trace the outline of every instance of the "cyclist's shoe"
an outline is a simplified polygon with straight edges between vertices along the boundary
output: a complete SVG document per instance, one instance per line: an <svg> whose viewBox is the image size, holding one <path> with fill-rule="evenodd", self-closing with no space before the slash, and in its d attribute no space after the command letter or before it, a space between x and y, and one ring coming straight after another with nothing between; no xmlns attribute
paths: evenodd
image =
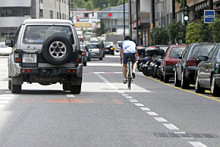
<svg viewBox="0 0 220 147"><path fill-rule="evenodd" d="M135 78L135 73L132 73L132 76L134 80Z"/></svg>
<svg viewBox="0 0 220 147"><path fill-rule="evenodd" d="M127 83L127 79L123 79L123 83L126 84Z"/></svg>

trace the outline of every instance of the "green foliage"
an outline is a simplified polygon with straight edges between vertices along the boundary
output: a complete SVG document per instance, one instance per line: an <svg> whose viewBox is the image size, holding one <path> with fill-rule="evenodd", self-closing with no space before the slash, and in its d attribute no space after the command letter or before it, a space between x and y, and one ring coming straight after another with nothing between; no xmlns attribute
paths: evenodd
<svg viewBox="0 0 220 147"><path fill-rule="evenodd" d="M152 29L151 32L151 45L167 45L169 41L169 37L168 30L167 30L163 28L160 28L156 27Z"/></svg>
<svg viewBox="0 0 220 147"><path fill-rule="evenodd" d="M212 41L211 34L211 29L209 25L210 24L205 24L203 19L205 18L202 18L202 19L198 21L199 26L199 30L198 35L200 36L199 41L200 42L211 42Z"/></svg>
<svg viewBox="0 0 220 147"><path fill-rule="evenodd" d="M89 10L93 10L94 8L93 1L91 0L89 0L86 5L86 9Z"/></svg>
<svg viewBox="0 0 220 147"><path fill-rule="evenodd" d="M200 38L199 32L200 24L193 22L192 22L188 24L186 28L186 44L194 43L195 42L199 42Z"/></svg>
<svg viewBox="0 0 220 147"><path fill-rule="evenodd" d="M100 23L100 28L98 28L94 31L96 31L96 36L102 36L100 35L104 34L104 22L102 21L101 21L96 24Z"/></svg>
<svg viewBox="0 0 220 147"><path fill-rule="evenodd" d="M186 26L179 21L180 22L173 22L173 23L169 25L169 33L172 45L173 44L180 43L182 43L180 42L185 43L186 27Z"/></svg>
<svg viewBox="0 0 220 147"><path fill-rule="evenodd" d="M213 39L213 42L218 42L219 44L220 40L220 18L216 18L214 22L215 23L210 24L211 31Z"/></svg>
<svg viewBox="0 0 220 147"><path fill-rule="evenodd" d="M86 7L86 3L85 0L71 0L70 5L71 3L71 8L85 8Z"/></svg>

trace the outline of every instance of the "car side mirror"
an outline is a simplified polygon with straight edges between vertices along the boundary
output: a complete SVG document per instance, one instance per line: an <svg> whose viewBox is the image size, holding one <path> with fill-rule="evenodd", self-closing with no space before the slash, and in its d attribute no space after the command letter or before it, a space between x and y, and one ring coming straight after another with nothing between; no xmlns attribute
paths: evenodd
<svg viewBox="0 0 220 147"><path fill-rule="evenodd" d="M197 60L202 61L206 61L210 58L207 56L199 56L197 59Z"/></svg>
<svg viewBox="0 0 220 147"><path fill-rule="evenodd" d="M13 40L9 39L6 39L5 41L5 45L9 47L13 47L14 43L13 45Z"/></svg>

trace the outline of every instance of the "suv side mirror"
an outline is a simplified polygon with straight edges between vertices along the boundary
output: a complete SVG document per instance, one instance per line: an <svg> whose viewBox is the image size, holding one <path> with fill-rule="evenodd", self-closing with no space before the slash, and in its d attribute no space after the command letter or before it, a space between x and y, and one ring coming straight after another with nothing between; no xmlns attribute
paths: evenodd
<svg viewBox="0 0 220 147"><path fill-rule="evenodd" d="M13 40L9 39L6 39L5 41L5 45L9 47L13 47L14 43L13 45Z"/></svg>

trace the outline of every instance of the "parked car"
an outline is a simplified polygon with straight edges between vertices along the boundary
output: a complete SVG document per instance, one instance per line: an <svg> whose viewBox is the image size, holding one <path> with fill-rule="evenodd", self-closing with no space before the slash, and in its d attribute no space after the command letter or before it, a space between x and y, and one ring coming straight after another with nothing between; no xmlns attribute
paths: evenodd
<svg viewBox="0 0 220 147"><path fill-rule="evenodd" d="M9 55L8 64L8 87L12 93L20 93L22 89L22 85L25 81L30 84L34 83L38 83L42 85L49 85L57 83L63 84L63 90L70 90L71 93L78 94L81 92L82 76L83 67L82 62L82 53L80 49L80 44L77 35L76 31L72 22L67 20L41 19L30 19L24 21L16 33L14 41L8 38L5 42L6 46L13 47L13 52Z"/></svg>
<svg viewBox="0 0 220 147"><path fill-rule="evenodd" d="M0 55L8 55L12 52L12 48L5 45L5 42L0 42Z"/></svg>
<svg viewBox="0 0 220 147"><path fill-rule="evenodd" d="M117 41L116 46L115 52L116 50L116 52L120 52L121 46L120 48L122 41Z"/></svg>
<svg viewBox="0 0 220 147"><path fill-rule="evenodd" d="M87 46L85 45L80 45L80 46L82 53L82 62L84 66L87 66L87 61L91 61L91 54Z"/></svg>
<svg viewBox="0 0 220 147"><path fill-rule="evenodd" d="M175 86L180 86L183 88L188 88L190 84L194 84L195 82L195 74L197 67L198 63L197 58L200 56L204 56L208 55L209 51L215 46L214 44L206 43L192 43L185 49L179 59L179 60L175 66L174 70L175 70L174 78L174 82Z"/></svg>
<svg viewBox="0 0 220 147"><path fill-rule="evenodd" d="M101 46L98 42L96 43L88 43L86 44L88 47L91 54L91 58L99 58L99 60L103 60L103 49L102 51Z"/></svg>
<svg viewBox="0 0 220 147"><path fill-rule="evenodd" d="M195 92L199 93L203 93L205 89L210 89L213 96L219 96L220 94L220 44L217 44L209 53L208 55L203 55L198 57L198 59L200 62L197 67L196 73Z"/></svg>
<svg viewBox="0 0 220 147"><path fill-rule="evenodd" d="M113 42L105 42L105 52L109 54L114 55L115 53L115 47Z"/></svg>
<svg viewBox="0 0 220 147"><path fill-rule="evenodd" d="M166 83L170 81L168 80L172 77L174 77L174 67L178 61L180 56L185 48L188 46L186 45L171 45L166 52L164 57L163 58L161 62L160 68L162 76L161 74L161 80L162 80Z"/></svg>

